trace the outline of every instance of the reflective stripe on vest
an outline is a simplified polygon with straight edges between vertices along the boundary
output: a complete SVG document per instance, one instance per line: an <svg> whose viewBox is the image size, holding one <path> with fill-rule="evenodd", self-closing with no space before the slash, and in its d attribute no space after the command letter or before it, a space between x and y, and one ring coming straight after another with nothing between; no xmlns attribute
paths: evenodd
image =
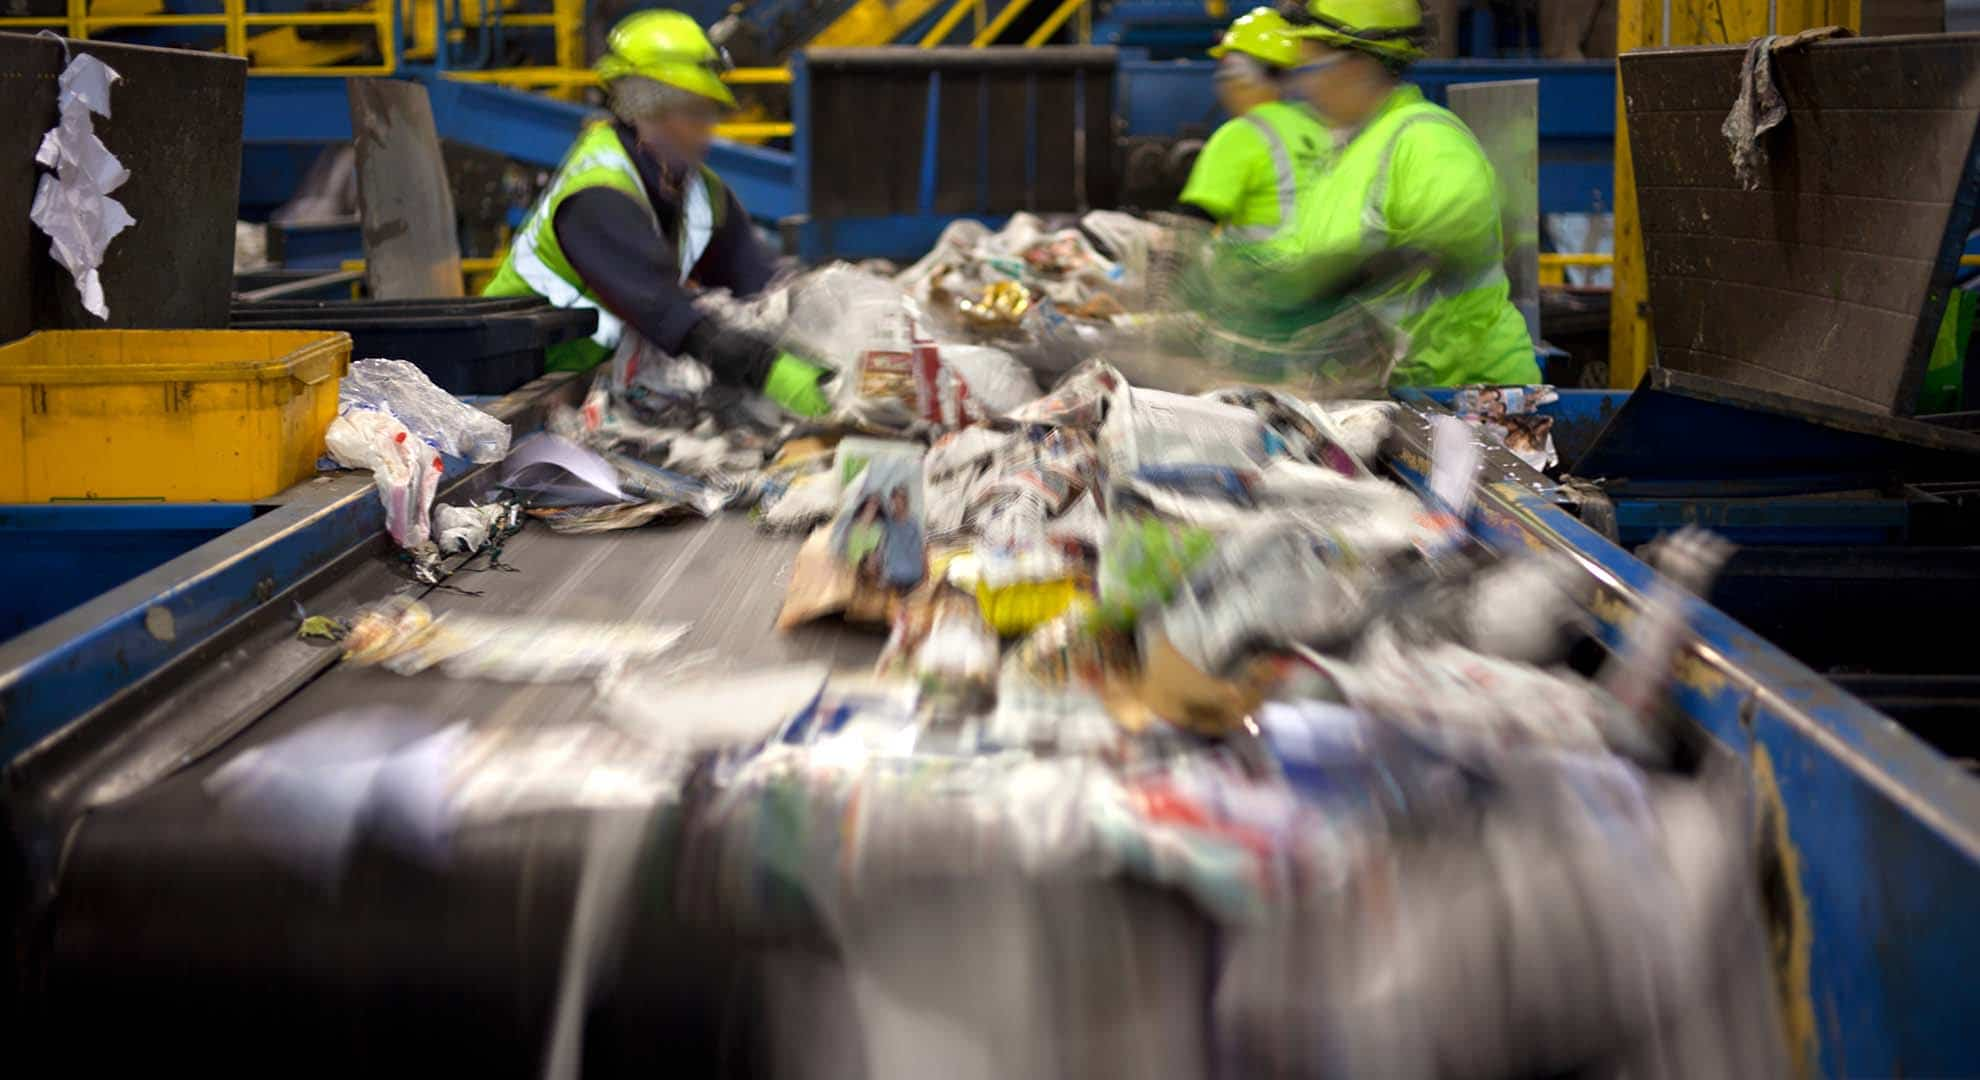
<svg viewBox="0 0 1980 1080"><path fill-rule="evenodd" d="M1227 232L1242 240L1263 242L1296 221L1297 214L1298 181L1288 149L1276 128L1268 121L1251 112L1241 117L1265 140L1274 168L1276 179L1276 194L1279 210L1279 222L1275 225L1227 227Z"/></svg>
<svg viewBox="0 0 1980 1080"><path fill-rule="evenodd" d="M683 214L684 234L678 247L680 260L680 279L684 284L711 241L714 228L712 198L706 174L696 170L695 183L688 186Z"/></svg>
<svg viewBox="0 0 1980 1080"><path fill-rule="evenodd" d="M562 166L510 249L510 264L528 287L558 307L591 309L597 312L597 327L589 339L608 349L616 347L624 334L624 323L586 291L574 268L567 279L550 266L541 253L551 238L555 207L580 188L569 187L575 178L604 168L629 180L630 192L656 229L660 227L637 166L609 126L601 127L602 135L587 134L575 155ZM684 283L710 244L714 230L714 195L708 174L698 169L692 183L686 186L681 234L675 238L680 261L679 276ZM586 149L586 141L597 144Z"/></svg>
<svg viewBox="0 0 1980 1080"><path fill-rule="evenodd" d="M510 261L517 273L531 289L560 308L592 309L597 312L597 324L590 340L608 349L616 346L623 333L623 322L587 293L573 268L569 279L561 275L543 259L542 249L551 239L556 207L577 189L569 188L575 178L603 168L630 180L631 192L657 228L657 222L636 166L609 125L600 124L586 130L571 158L562 165L510 249Z"/></svg>

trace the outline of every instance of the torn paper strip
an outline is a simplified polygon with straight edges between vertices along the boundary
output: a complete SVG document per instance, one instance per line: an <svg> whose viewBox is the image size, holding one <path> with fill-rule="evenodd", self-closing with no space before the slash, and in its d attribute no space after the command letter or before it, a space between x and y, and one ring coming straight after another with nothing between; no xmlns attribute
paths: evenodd
<svg viewBox="0 0 1980 1080"><path fill-rule="evenodd" d="M66 66L58 81L60 93L59 105L65 107L76 103L105 118L111 117L110 90L113 83L121 81L121 76L113 69L96 58L85 54L76 56Z"/></svg>
<svg viewBox="0 0 1980 1080"><path fill-rule="evenodd" d="M86 112L71 111L64 114L59 124L46 133L36 156L37 163L64 174L74 169L80 178L86 178L97 193L109 195L129 179L129 172L96 135Z"/></svg>
<svg viewBox="0 0 1980 1080"><path fill-rule="evenodd" d="M51 255L73 276L84 308L101 320L109 317L98 271L111 240L136 222L122 204L109 195L129 179L129 172L93 132L92 114L110 116L110 85L120 79L114 70L86 54L71 61L60 77L59 122L44 135L35 160L54 172L41 177L29 219L51 238Z"/></svg>

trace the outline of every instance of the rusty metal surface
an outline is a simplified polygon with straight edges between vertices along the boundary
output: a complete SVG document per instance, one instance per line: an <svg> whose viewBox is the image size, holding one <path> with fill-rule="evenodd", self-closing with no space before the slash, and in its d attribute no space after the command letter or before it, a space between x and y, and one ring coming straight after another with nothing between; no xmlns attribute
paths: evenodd
<svg viewBox="0 0 1980 1080"><path fill-rule="evenodd" d="M804 53L806 131L798 167L806 177L810 214L819 220L938 213L1064 212L1112 204L1116 187L1111 149L1116 51L1101 47L1056 47L1050 50L994 47L977 49L813 49Z"/></svg>
<svg viewBox="0 0 1980 1080"><path fill-rule="evenodd" d="M1776 54L1773 68L1789 118L1761 139L1768 156L1757 191L1743 190L1735 178L1721 126L1736 96L1744 46L1645 50L1620 60L1645 245L1658 360L1662 365L1828 404L1884 414L1910 415L1980 191L1973 161L1980 118L1980 35L1830 41Z"/></svg>
<svg viewBox="0 0 1980 1080"><path fill-rule="evenodd" d="M463 296L454 200L426 87L416 82L385 79L349 79L347 83L358 174L359 199L369 295L381 299Z"/></svg>

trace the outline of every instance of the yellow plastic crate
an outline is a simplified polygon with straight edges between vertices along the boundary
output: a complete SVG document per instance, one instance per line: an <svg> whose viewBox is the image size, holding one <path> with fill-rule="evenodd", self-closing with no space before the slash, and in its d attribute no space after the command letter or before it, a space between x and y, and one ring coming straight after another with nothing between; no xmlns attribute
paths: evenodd
<svg viewBox="0 0 1980 1080"><path fill-rule="evenodd" d="M0 348L0 502L87 500L244 501L270 496L313 474L338 403L338 381L347 371L352 342L344 332L272 330L46 330Z"/></svg>

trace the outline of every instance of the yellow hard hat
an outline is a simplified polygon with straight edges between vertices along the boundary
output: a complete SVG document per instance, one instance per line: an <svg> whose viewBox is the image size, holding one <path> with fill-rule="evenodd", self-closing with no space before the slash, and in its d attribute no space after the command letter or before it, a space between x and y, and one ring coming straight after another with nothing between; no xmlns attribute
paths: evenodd
<svg viewBox="0 0 1980 1080"><path fill-rule="evenodd" d="M1280 8L1292 25L1291 33L1298 38L1317 40L1337 48L1361 50L1383 58L1410 61L1424 56L1423 43L1427 36L1419 0L1287 0Z"/></svg>
<svg viewBox="0 0 1980 1080"><path fill-rule="evenodd" d="M1235 20L1222 36L1218 44L1209 50L1209 55L1219 59L1232 52L1246 54L1276 68L1288 68L1298 65L1300 58L1298 42L1293 35L1293 26L1277 11L1268 7L1257 7Z"/></svg>
<svg viewBox="0 0 1980 1080"><path fill-rule="evenodd" d="M623 76L637 75L699 95L731 108L736 105L732 92L719 76L730 68L726 52L716 47L690 15L670 10L643 10L624 18L609 32L608 51L595 66L600 79L608 83Z"/></svg>

